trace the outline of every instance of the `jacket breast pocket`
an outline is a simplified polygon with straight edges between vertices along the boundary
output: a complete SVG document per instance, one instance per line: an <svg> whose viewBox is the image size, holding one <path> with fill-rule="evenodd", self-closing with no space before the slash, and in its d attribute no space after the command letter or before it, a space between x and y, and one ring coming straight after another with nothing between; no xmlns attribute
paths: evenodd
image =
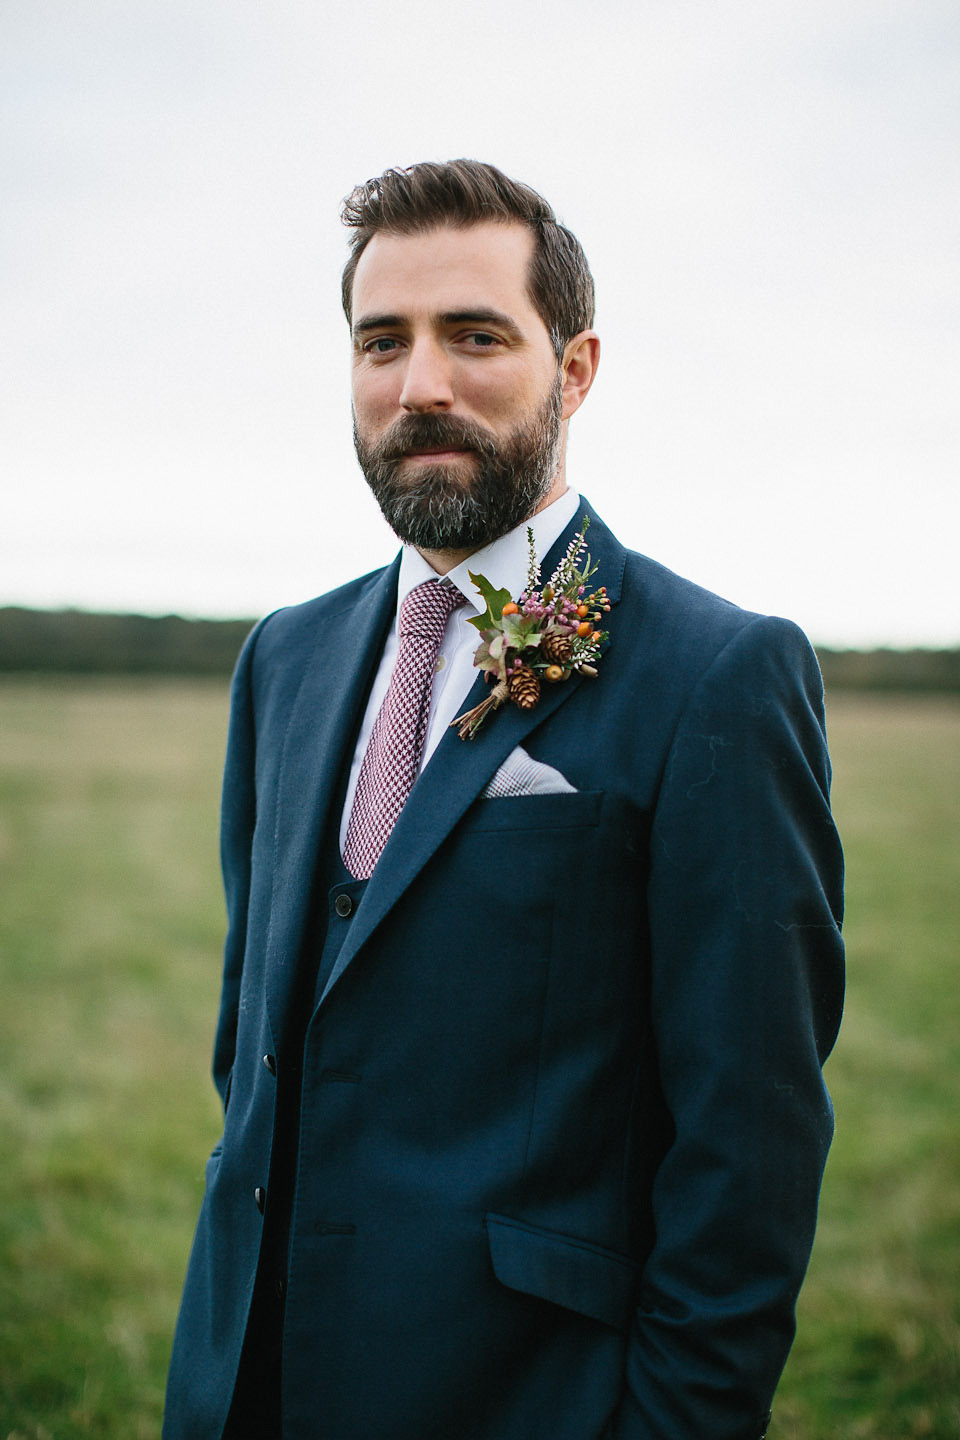
<svg viewBox="0 0 960 1440"><path fill-rule="evenodd" d="M507 1287L545 1300L622 1331L628 1327L636 1302L641 1267L618 1252L490 1212L485 1217L491 1261L496 1278Z"/></svg>
<svg viewBox="0 0 960 1440"><path fill-rule="evenodd" d="M577 791L569 792L479 799L471 808L468 819L470 832L501 832L521 830L548 830L553 831L594 827L599 823L605 791Z"/></svg>

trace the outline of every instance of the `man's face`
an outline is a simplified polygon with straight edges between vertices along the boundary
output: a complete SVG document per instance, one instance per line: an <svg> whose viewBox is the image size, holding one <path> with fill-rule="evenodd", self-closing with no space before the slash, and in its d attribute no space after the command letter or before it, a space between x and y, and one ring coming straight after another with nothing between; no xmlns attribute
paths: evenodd
<svg viewBox="0 0 960 1440"><path fill-rule="evenodd" d="M428 551L476 549L514 528L565 488L560 469L563 408L560 372L545 325L527 295L527 277L534 241L523 225L486 223L463 229L444 227L417 235L376 235L360 258L353 286L353 398L355 441L359 462L389 524L402 539Z"/></svg>

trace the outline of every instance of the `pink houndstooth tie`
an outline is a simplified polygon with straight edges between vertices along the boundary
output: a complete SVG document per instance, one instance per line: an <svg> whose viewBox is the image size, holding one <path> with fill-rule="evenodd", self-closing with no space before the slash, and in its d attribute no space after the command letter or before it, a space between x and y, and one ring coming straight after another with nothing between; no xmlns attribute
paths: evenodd
<svg viewBox="0 0 960 1440"><path fill-rule="evenodd" d="M389 687L371 733L358 780L342 856L347 868L356 879L369 879L417 776L427 730L435 668L449 615L466 600L457 588L430 579L411 590L401 604L398 629L398 649Z"/></svg>

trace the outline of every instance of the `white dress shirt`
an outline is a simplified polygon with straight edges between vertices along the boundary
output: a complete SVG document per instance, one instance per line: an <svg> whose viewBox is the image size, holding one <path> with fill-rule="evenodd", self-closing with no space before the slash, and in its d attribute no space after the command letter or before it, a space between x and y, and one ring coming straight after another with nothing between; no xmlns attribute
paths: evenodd
<svg viewBox="0 0 960 1440"><path fill-rule="evenodd" d="M423 770L445 731L460 712L477 676L472 659L480 642L477 628L467 622L484 612L485 606L469 577L469 571L484 575L495 589L506 589L514 600L526 589L529 557L526 528L532 528L537 557L541 561L578 511L580 495L568 489L557 500L494 542L477 551L443 577L462 591L468 602L449 616L437 663L425 742L420 764ZM397 593L397 614L388 634L359 733L351 767L340 825L340 847L342 852L358 778L372 729L388 689L398 647L397 624L400 605L408 593L423 581L439 578L434 570L413 546L403 546Z"/></svg>

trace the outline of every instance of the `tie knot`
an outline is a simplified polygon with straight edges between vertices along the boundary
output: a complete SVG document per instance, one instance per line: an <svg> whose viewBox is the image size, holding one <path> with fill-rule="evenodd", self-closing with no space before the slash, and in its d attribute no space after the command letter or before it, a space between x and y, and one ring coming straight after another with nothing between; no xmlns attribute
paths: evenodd
<svg viewBox="0 0 960 1440"><path fill-rule="evenodd" d="M399 615L398 633L401 638L411 638L416 637L433 640L439 644L442 639L447 620L452 612L467 602L462 593L453 585L445 585L433 579L420 584L408 593L401 605Z"/></svg>

